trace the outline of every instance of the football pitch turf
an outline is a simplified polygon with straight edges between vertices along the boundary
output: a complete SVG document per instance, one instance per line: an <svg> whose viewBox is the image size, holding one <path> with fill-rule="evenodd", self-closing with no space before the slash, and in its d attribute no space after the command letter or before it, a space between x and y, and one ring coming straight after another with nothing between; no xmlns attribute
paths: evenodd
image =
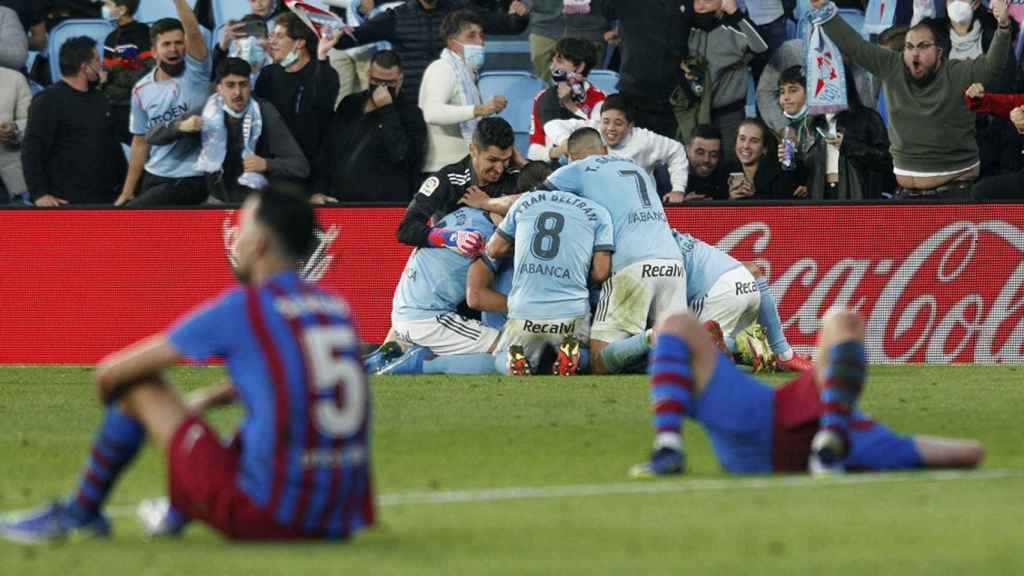
<svg viewBox="0 0 1024 576"><path fill-rule="evenodd" d="M1020 427L1024 366L873 367L861 407L898 431L979 438L988 449L984 466L976 472L852 475L817 481L805 476L727 477L721 472L700 429L688 424L685 433L690 472L682 478L630 483L625 471L647 455L650 444L646 379L641 376L513 379L495 376L392 377L375 379L373 454L380 524L347 543L235 544L193 525L181 539L146 542L132 512L137 501L164 493L164 462L148 449L115 489L109 510L114 523L114 539L32 547L0 543L0 574L625 574L1019 574L1024 572L1024 446ZM0 512L29 508L67 493L73 486L100 417L89 368L76 368L0 367ZM215 382L224 373L219 369L180 368L171 377L184 390ZM230 432L240 413L233 408L210 417L221 431Z"/></svg>

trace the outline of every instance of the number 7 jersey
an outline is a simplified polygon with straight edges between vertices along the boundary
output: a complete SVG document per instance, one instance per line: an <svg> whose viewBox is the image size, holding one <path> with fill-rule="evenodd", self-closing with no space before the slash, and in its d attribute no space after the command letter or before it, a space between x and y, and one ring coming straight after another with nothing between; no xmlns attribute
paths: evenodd
<svg viewBox="0 0 1024 576"><path fill-rule="evenodd" d="M670 260L681 261L681 254L673 237L654 181L644 169L628 159L596 155L564 166L552 174L544 185L547 189L569 192L591 200L605 207L611 215L614 230L615 254L612 260L612 271L617 272L632 264L650 260Z"/></svg>
<svg viewBox="0 0 1024 576"><path fill-rule="evenodd" d="M318 535L338 538L374 522L369 446L370 399L360 357L359 342L345 302L301 280L295 272L281 272L262 285L235 288L184 317L169 331L169 342L189 359L203 363L212 357L222 357L245 410L239 433L241 451L237 484L258 506L268 509L280 524Z"/></svg>
<svg viewBox="0 0 1024 576"><path fill-rule="evenodd" d="M539 191L523 194L512 206L496 232L514 244L514 271L512 287L508 299L508 318L524 320L549 320L573 318L585 315L589 309L588 279L593 253L600 251L613 252L615 241L610 213L599 204L572 194L555 191Z"/></svg>

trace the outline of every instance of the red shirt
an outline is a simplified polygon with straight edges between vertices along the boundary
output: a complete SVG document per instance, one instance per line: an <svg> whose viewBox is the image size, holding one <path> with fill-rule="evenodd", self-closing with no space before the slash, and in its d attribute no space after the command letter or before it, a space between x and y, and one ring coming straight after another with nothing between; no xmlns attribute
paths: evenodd
<svg viewBox="0 0 1024 576"><path fill-rule="evenodd" d="M531 127L529 140L530 144L546 145L546 139L543 126L549 121L559 119L589 119L596 106L605 100L606 94L588 82L588 88L583 102L578 105L578 111L574 114L560 105L557 93L557 87L553 86L539 92L535 97L533 102Z"/></svg>

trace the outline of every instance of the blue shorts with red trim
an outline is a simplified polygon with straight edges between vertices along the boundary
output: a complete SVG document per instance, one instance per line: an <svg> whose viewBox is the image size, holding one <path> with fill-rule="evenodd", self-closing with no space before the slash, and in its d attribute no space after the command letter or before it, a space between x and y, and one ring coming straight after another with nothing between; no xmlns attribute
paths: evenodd
<svg viewBox="0 0 1024 576"><path fill-rule="evenodd" d="M229 538L253 540L277 540L307 538L311 537L296 530L278 524L269 510L257 506L236 484L240 454L238 442L229 447L223 445L217 433L198 417L192 416L183 422L173 435L168 450L169 494L171 504L190 519L202 521Z"/></svg>

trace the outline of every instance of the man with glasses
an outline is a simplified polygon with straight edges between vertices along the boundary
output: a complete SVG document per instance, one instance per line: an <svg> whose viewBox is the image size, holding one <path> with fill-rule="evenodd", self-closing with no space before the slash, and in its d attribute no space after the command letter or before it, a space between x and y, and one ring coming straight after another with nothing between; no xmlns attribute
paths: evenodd
<svg viewBox="0 0 1024 576"><path fill-rule="evenodd" d="M413 103L400 97L404 82L402 61L397 53L391 50L383 50L374 54L369 67L369 89L344 97L338 108L316 164L314 191L330 200L378 202L410 201L419 182L426 136L426 127L421 110Z"/></svg>
<svg viewBox="0 0 1024 576"><path fill-rule="evenodd" d="M987 54L968 60L948 60L937 42L940 33L933 19L925 19L908 30L902 54L867 42L840 18L835 17L838 10L830 0L812 0L812 19L824 23L824 29L847 59L865 68L881 80L890 114L890 133L899 197L969 197L969 191L980 170L979 154L975 136L975 115L965 105L962 94L973 82L992 83L998 79L1009 57L1011 30L1006 0L993 0L990 8L999 25Z"/></svg>

